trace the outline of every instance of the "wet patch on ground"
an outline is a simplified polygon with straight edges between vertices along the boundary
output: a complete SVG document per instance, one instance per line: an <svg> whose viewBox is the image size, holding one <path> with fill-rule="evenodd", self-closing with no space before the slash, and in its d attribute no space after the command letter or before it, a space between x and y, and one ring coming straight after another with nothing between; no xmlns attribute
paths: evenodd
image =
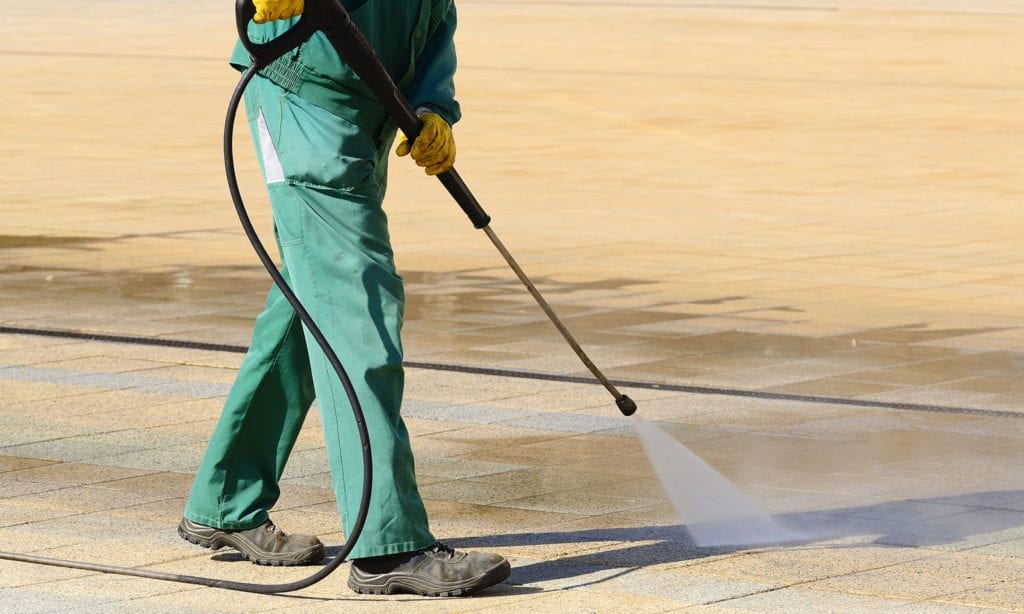
<svg viewBox="0 0 1024 614"><path fill-rule="evenodd" d="M99 242L108 242L109 238L98 237L68 236L24 235L0 235L0 250L7 249L51 247L82 249Z"/></svg>

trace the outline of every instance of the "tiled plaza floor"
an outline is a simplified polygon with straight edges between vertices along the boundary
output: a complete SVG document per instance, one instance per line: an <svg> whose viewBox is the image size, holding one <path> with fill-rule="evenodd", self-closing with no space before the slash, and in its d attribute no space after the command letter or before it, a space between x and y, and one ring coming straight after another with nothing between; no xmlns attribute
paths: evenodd
<svg viewBox="0 0 1024 614"><path fill-rule="evenodd" d="M500 552L514 563L509 581L465 600L356 596L345 587L346 566L320 584L289 596L264 596L0 560L0 612L90 611L917 612L1024 611L1024 258L1022 252L1024 177L1024 7L1012 0L816 1L716 4L659 0L632 5L583 0L550 2L460 1L460 171L494 218L494 227L593 358L640 405L639 413L706 461L776 518L813 536L796 544L700 548L671 507L629 420L594 383L483 235L473 229L437 184L395 159L387 207L399 266L406 283L407 418L433 531L456 546ZM0 60L8 87L7 111L0 119L0 499L0 551L264 583L292 581L312 570L265 568L188 546L174 532L185 497L269 284L240 231L225 191L220 158L221 115L235 78L223 61L232 43L231 12L190 0L170 11L159 3L59 1L4 10ZM289 531L315 532L331 545L342 541L317 418L312 414L289 464L274 519ZM257 224L269 237L268 215L247 143L239 139L241 173ZM691 467L679 466L675 479L699 496L708 486Z"/></svg>

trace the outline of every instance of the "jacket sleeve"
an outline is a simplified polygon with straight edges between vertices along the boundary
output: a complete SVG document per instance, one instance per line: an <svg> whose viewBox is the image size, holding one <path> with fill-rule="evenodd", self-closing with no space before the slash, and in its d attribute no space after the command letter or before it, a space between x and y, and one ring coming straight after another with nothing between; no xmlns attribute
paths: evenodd
<svg viewBox="0 0 1024 614"><path fill-rule="evenodd" d="M417 62L409 100L413 108L426 108L438 114L450 124L457 122L461 116L460 104L455 100L454 76L456 69L456 55L454 41L457 19L454 0L443 0L439 9L439 16L430 20L432 30L429 34L423 51Z"/></svg>

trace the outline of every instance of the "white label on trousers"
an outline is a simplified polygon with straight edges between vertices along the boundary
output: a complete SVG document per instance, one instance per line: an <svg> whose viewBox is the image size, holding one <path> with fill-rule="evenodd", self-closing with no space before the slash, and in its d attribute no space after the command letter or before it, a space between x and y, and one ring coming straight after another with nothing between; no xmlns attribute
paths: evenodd
<svg viewBox="0 0 1024 614"><path fill-rule="evenodd" d="M260 110L257 120L259 136L259 142L263 160L265 179L267 184L280 183L285 181L284 172L275 147L273 142L262 110Z"/></svg>

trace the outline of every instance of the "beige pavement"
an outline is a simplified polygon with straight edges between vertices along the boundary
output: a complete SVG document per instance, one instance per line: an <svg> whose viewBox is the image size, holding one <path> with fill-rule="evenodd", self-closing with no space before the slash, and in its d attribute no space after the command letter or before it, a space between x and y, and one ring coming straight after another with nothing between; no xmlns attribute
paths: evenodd
<svg viewBox="0 0 1024 614"><path fill-rule="evenodd" d="M475 231L436 183L396 159L388 202L399 267L407 282L408 418L434 531L461 547L493 549L513 559L510 581L466 601L356 597L343 585L346 571L290 598L253 596L162 582L0 561L0 611L763 611L1021 611L1024 570L1024 326L1024 217L1024 6L1017 0L804 0L746 3L460 0L460 94L466 118L457 126L460 171L494 219L494 228L599 364L663 427L782 520L826 534L803 545L699 549L679 525L628 422L598 386L529 376L586 374L480 231ZM224 105L237 77L224 64L233 29L231 10L189 0L170 12L158 2L58 2L4 8L0 60L8 97L0 134L0 550L263 582L290 580L309 570L270 570L187 547L172 531L267 284L226 199L219 144ZM313 531L341 543L318 426L312 418L293 458L275 519L291 530ZM239 165L254 216L268 237L266 202L242 130ZM133 344L15 332L89 333L129 337ZM497 369L492 375L439 370L445 366ZM153 346L152 340L188 342L186 347Z"/></svg>

